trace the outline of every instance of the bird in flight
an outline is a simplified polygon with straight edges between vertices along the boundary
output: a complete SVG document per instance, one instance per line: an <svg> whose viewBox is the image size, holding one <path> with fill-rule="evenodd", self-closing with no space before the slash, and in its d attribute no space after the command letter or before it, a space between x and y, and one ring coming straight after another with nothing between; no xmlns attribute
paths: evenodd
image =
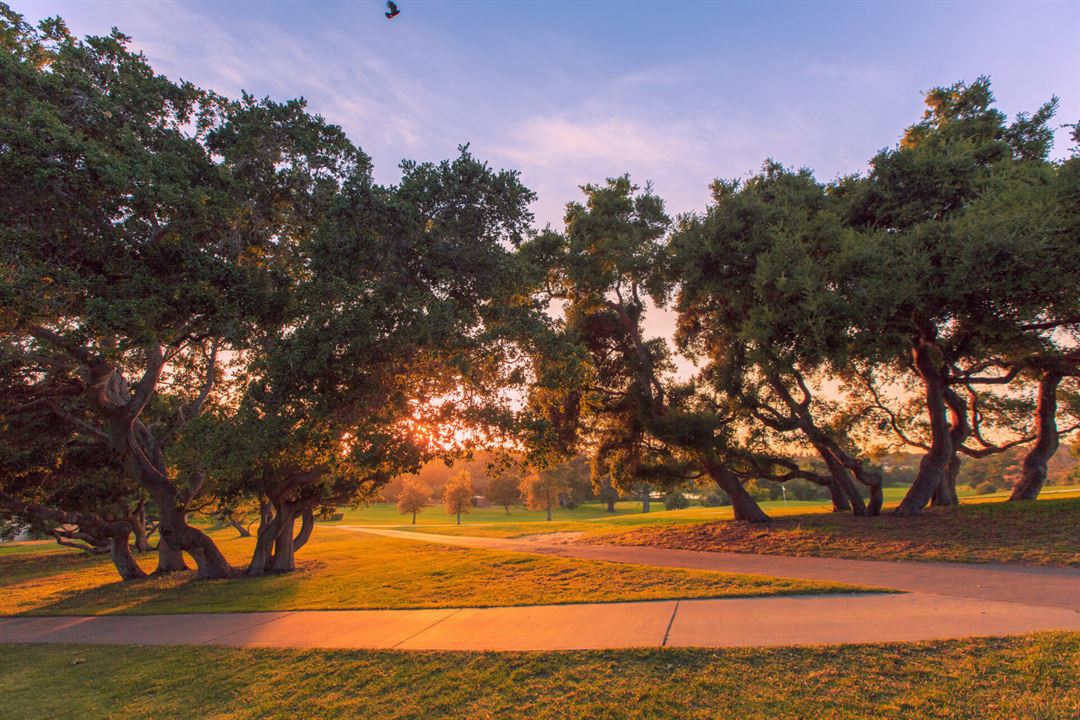
<svg viewBox="0 0 1080 720"><path fill-rule="evenodd" d="M386 4L387 4L388 11L385 14L386 18L391 20L399 14L400 12L396 3L392 0L388 0Z"/></svg>

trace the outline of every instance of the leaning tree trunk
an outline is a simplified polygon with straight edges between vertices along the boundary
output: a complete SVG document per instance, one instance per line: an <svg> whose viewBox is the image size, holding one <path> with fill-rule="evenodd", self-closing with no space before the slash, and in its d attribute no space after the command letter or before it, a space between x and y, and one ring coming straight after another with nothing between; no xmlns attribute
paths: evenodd
<svg viewBox="0 0 1080 720"><path fill-rule="evenodd" d="M854 482L848 469L836 456L829 445L823 442L817 442L815 447L825 462L832 479L829 489L833 499L834 511L851 511L854 515L862 516L867 514L865 503ZM838 508L838 498L841 502Z"/></svg>
<svg viewBox="0 0 1080 720"><path fill-rule="evenodd" d="M215 579L231 577L233 569L211 538L187 523L187 503L197 491L198 483L183 491L170 480L165 471L164 455L149 429L138 419L126 425L112 423L113 447L127 447L126 463L142 487L149 493L159 510L159 548L162 541L170 548L188 553L196 562L198 579ZM171 558L169 565L174 565L175 558Z"/></svg>
<svg viewBox="0 0 1080 720"><path fill-rule="evenodd" d="M158 564L154 574L162 574L189 570L183 555L183 552L171 546L164 536L160 536L158 543L157 551L158 555Z"/></svg>
<svg viewBox="0 0 1080 720"><path fill-rule="evenodd" d="M129 522L131 523L135 540L135 547L140 553L149 552L152 548L150 544L146 524L145 501L141 499L129 517Z"/></svg>
<svg viewBox="0 0 1080 720"><path fill-rule="evenodd" d="M913 349L914 364L923 382L931 433L931 446L921 460L916 478L898 507L892 512L899 516L913 516L919 514L933 498L939 486L946 481L949 464L954 455L946 400L947 382L945 375L936 365L931 350L931 345L920 341Z"/></svg>
<svg viewBox="0 0 1080 720"><path fill-rule="evenodd" d="M301 509L301 528L293 541L293 547L294 553L302 548L308 541L314 529L315 521L314 508L309 505L304 505Z"/></svg>
<svg viewBox="0 0 1080 720"><path fill-rule="evenodd" d="M145 577L145 573L135 561L130 550L129 541L132 531L131 524L126 520L108 520L95 513L66 511L58 508L41 505L28 505L14 497L0 491L0 507L38 521L56 523L62 525L77 526L79 534L96 547L106 546L114 564L123 581Z"/></svg>
<svg viewBox="0 0 1080 720"><path fill-rule="evenodd" d="M231 512L226 515L226 521L238 532L240 537L243 538L251 537L251 533L245 525L237 520Z"/></svg>
<svg viewBox="0 0 1080 720"><path fill-rule="evenodd" d="M278 529L274 544L273 559L269 570L274 573L284 573L293 571L295 567L295 547L293 533L296 518L295 507L289 503L282 503L277 512Z"/></svg>
<svg viewBox="0 0 1080 720"><path fill-rule="evenodd" d="M834 478L825 486L829 492L832 503L832 512L847 512L851 510L851 506L844 492Z"/></svg>
<svg viewBox="0 0 1080 720"><path fill-rule="evenodd" d="M867 515L867 509L849 470L848 456L830 436L819 428L810 409L811 397L810 392L798 370L792 368L792 372L796 378L804 396L802 401L797 401L779 375L775 373L767 373L768 382L787 407L797 428L807 437L824 462L833 480L827 487L833 504L833 512L851 512L858 516Z"/></svg>
<svg viewBox="0 0 1080 720"><path fill-rule="evenodd" d="M741 480L733 473L722 465L712 462L705 462L705 469L714 481L731 499L734 513L735 520L757 523L769 522L770 518L760 507L757 502L746 490Z"/></svg>
<svg viewBox="0 0 1080 720"><path fill-rule="evenodd" d="M851 504L855 515L867 515L874 516L879 515L883 502L882 478L879 473L868 471L864 466L862 460L851 456L833 439L818 432L815 445L834 478L840 478L850 497L857 499ZM862 497L851 477L852 473L860 483L869 488L870 501L864 507Z"/></svg>
<svg viewBox="0 0 1080 720"><path fill-rule="evenodd" d="M273 513L271 504L267 500L262 500L261 504L259 525L256 534L256 542L249 565L246 571L247 576L263 576L272 565L274 547L279 531L278 517Z"/></svg>
<svg viewBox="0 0 1080 720"><path fill-rule="evenodd" d="M131 552L128 536L119 534L110 537L110 554L115 567L123 580L137 579L146 577L146 573L137 563Z"/></svg>
<svg viewBox="0 0 1080 720"><path fill-rule="evenodd" d="M174 499L163 494L155 499L161 510L159 552L161 543L178 552L187 552L196 562L198 579L218 579L230 577L233 573L232 567L211 538L196 528L189 525L186 520L186 509L181 505L176 504Z"/></svg>
<svg viewBox="0 0 1080 720"><path fill-rule="evenodd" d="M963 459L955 451L949 462L943 480L936 490L931 501L932 507L950 507L959 505L959 498L956 486Z"/></svg>
<svg viewBox="0 0 1080 720"><path fill-rule="evenodd" d="M1059 439L1056 420L1057 398L1055 394L1064 376L1053 372L1047 372L1040 379L1036 409L1037 429L1037 440L1023 460L1021 478L1014 488L1009 501L1036 500L1047 478L1048 473L1047 464L1059 447Z"/></svg>
<svg viewBox="0 0 1080 720"><path fill-rule="evenodd" d="M952 447L952 455L950 459L942 482L938 486L932 499L932 506L959 506L959 499L956 488L957 481L962 463L959 450L970 434L971 428L967 420L968 406L966 401L952 389L948 388L945 394L946 401L950 417L950 440Z"/></svg>

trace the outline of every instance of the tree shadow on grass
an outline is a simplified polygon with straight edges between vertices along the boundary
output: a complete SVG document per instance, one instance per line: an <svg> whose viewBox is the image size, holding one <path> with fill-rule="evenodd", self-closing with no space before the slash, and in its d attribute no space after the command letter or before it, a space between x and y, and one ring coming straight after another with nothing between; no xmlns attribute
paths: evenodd
<svg viewBox="0 0 1080 720"><path fill-rule="evenodd" d="M163 614L201 612L225 612L278 610L289 605L304 577L321 566L321 561L298 559L296 573L250 578L242 575L250 550L251 542L245 539L218 539L219 545L237 570L237 576L230 579L209 581L198 580L194 570L157 575L130 581L120 581L108 558L78 556L50 557L42 556L25 558L13 582L1 582L0 589L10 597L4 611L35 615ZM152 572L156 564L155 553L137 554L137 562L148 572ZM188 567L195 568L194 560L185 555Z"/></svg>

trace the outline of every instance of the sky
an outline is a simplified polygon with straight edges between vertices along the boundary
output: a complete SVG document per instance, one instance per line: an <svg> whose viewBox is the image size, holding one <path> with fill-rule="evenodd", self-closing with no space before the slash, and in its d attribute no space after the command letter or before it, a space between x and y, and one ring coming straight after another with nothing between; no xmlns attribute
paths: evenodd
<svg viewBox="0 0 1080 720"><path fill-rule="evenodd" d="M645 2L468 2L397 0L402 14L390 21L376 0L296 2L93 2L14 0L12 7L32 21L59 14L77 35L106 33L113 25L130 36L158 72L236 97L241 90L281 100L303 95L313 111L340 125L373 159L378 182L395 183L401 159L438 160L453 157L462 143L495 167L516 169L539 197L533 208L538 226L561 227L564 203L582 197L578 186L628 172L639 185L650 180L672 214L705 210L712 179L748 177L769 157L791 167L811 167L821 181L863 171L878 149L892 146L922 111L922 93L934 87L989 74L1001 109L1011 116L1060 96L1060 122L1080 121L1080 2L679 2L672 0ZM670 332L671 316L653 313L650 322L657 334ZM1060 130L1055 155L1065 155L1069 140Z"/></svg>

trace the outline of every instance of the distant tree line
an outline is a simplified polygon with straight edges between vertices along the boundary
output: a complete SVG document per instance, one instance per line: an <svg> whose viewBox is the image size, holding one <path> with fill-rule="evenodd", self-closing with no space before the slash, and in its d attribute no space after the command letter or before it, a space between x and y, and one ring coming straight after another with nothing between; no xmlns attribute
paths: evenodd
<svg viewBox="0 0 1080 720"><path fill-rule="evenodd" d="M1080 307L1080 157L1051 161L1055 101L1011 121L994 108L988 79L936 89L927 94L927 110L895 146L872 157L868 173L826 183L770 160L749 180L715 181L710 207L672 221L656 193L622 176L584 187L585 200L568 204L563 229L533 229L532 194L512 171L494 170L463 147L456 158L438 163L403 162L397 184L378 185L365 152L299 100L233 99L158 75L122 34L77 39L56 19L33 26L0 3L0 499L5 527L24 523L91 552L108 552L125 580L146 574L131 552L157 552L157 573L184 569L190 556L201 579L291 571L319 516L374 497L393 479L483 448L508 448L519 456L518 490L532 507L547 508L573 478L586 478L604 503L707 481L732 503L737 520L765 522L758 488L796 481L823 489L836 509L871 515L882 511L882 455L905 446L923 455L897 515L954 503L963 460L1025 449L1013 499L1036 498L1060 439L1077 425ZM245 567L235 569L193 514L229 520L254 517L255 545ZM646 336L642 321L650 305L672 308L679 322L674 342ZM693 358L699 370L689 379L674 373L674 352ZM445 501L464 512L464 488Z"/></svg>

